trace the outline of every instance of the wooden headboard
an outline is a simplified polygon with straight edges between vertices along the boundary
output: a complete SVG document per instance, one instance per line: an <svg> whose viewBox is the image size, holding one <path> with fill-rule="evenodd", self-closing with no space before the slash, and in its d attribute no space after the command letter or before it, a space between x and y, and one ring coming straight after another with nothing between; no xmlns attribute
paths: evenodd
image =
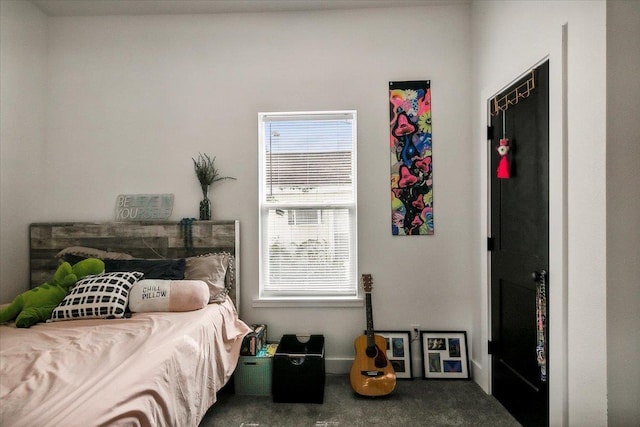
<svg viewBox="0 0 640 427"><path fill-rule="evenodd" d="M52 277L58 266L58 261L54 256L62 249L72 246L84 246L109 251L126 252L137 258L155 259L162 258L181 258L217 252L227 252L234 255L234 268L230 295L239 311L239 221L192 221L191 226L191 238L185 240L186 226L180 222L162 221L142 221L138 222L84 222L34 223L30 225L30 283L32 288L47 281Z"/></svg>

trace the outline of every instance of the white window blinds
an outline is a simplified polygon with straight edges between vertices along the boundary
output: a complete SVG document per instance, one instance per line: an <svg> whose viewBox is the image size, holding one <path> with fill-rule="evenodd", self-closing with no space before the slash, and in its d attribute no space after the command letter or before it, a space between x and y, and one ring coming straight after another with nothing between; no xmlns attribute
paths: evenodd
<svg viewBox="0 0 640 427"><path fill-rule="evenodd" d="M353 297L357 295L356 248L356 184L355 180L356 150L356 115L354 111L336 112L264 113L259 114L260 158L260 223L261 251L260 262L261 278L261 298L292 298Z"/></svg>

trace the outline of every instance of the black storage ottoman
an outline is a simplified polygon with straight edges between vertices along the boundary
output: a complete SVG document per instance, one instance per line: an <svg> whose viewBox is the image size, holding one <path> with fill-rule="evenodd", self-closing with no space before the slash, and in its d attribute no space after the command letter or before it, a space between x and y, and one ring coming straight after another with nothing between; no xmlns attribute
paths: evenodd
<svg viewBox="0 0 640 427"><path fill-rule="evenodd" d="M299 340L296 335L283 335L273 359L272 393L274 402L303 403L323 403L324 396L325 376L324 335L311 335L308 340Z"/></svg>

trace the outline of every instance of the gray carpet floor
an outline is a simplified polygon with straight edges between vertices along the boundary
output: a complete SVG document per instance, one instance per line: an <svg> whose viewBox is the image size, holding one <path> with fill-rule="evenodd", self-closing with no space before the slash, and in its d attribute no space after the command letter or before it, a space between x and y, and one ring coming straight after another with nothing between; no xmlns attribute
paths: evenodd
<svg viewBox="0 0 640 427"><path fill-rule="evenodd" d="M347 375L327 375L323 403L274 403L271 397L257 397L236 395L228 389L220 393L218 402L211 407L199 427L354 427L387 426L470 426L513 427L520 425L492 396L487 395L474 381L446 380L426 380L418 378L411 380L399 380L392 394L382 397L363 397L353 393Z"/></svg>

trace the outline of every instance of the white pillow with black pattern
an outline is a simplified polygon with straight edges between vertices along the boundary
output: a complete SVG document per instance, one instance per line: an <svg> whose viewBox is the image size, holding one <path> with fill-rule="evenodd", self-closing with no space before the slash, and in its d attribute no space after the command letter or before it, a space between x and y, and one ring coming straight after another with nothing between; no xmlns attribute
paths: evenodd
<svg viewBox="0 0 640 427"><path fill-rule="evenodd" d="M78 281L72 290L54 310L50 320L55 321L100 318L104 319L123 318L126 310L130 288L144 275L140 272L112 272L99 275L88 276Z"/></svg>

